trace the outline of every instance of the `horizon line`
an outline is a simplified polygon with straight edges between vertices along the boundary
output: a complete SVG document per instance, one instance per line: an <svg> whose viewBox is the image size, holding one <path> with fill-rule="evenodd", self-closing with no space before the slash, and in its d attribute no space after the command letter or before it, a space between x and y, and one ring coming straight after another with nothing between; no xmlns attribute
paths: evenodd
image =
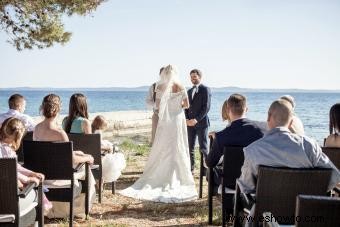
<svg viewBox="0 0 340 227"><path fill-rule="evenodd" d="M97 87L46 87L35 87L31 86L11 87L0 87L0 89L5 89L3 90L10 89L41 89L39 90L48 89L58 89L62 90L69 89L139 89L143 88L150 87L150 85L140 85L142 86L127 87L123 86ZM340 93L340 89L334 89L314 88L254 88L244 87L230 86L226 86L216 87L212 86L209 88L214 89L238 89L243 90L241 89L248 90L295 90L316 91L339 91Z"/></svg>

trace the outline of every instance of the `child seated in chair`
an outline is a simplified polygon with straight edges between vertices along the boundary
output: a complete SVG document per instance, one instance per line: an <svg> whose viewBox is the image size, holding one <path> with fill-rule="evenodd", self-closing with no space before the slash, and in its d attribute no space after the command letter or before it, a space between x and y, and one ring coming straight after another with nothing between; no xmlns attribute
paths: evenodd
<svg viewBox="0 0 340 227"><path fill-rule="evenodd" d="M25 127L22 121L13 117L10 117L4 121L0 129L0 158L16 158L17 156L15 151L19 148L22 139L25 133ZM18 187L21 189L23 188L25 184L34 183L39 186L40 181L44 181L45 176L40 173L34 172L25 168L18 163L17 168ZM35 201L37 197L36 193L33 189L26 198L19 198L20 209L23 210L31 205L31 203ZM52 203L46 198L45 194L43 194L43 201L44 213L47 213L52 207Z"/></svg>
<svg viewBox="0 0 340 227"><path fill-rule="evenodd" d="M116 181L119 177L121 174L121 172L126 166L124 155L120 152L111 153L118 150L110 141L101 139L101 148L103 156L102 155L103 181L105 182L109 182ZM106 120L103 115L99 115L94 118L94 119L91 126L92 126L92 133L97 133L101 135L102 138L102 132L106 130L108 125Z"/></svg>

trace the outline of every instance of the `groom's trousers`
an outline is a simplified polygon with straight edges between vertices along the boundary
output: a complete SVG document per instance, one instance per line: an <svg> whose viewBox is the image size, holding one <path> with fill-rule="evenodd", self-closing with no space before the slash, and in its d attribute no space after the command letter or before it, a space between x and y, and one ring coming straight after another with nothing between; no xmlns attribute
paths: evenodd
<svg viewBox="0 0 340 227"><path fill-rule="evenodd" d="M208 127L201 128L197 128L189 126L188 128L187 126L188 136L188 140L190 156L191 164L191 171L193 171L195 166L195 156L194 151L196 140L197 136L198 137L199 147L200 152L202 152L204 157L206 157L208 153Z"/></svg>

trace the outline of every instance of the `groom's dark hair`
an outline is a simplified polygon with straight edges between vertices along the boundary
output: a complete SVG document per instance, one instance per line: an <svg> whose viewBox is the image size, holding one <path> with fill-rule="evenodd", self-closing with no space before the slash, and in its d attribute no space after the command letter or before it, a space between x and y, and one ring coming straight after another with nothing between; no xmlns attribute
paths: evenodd
<svg viewBox="0 0 340 227"><path fill-rule="evenodd" d="M190 71L190 75L194 73L198 75L200 77L202 77L202 72L198 69L194 69Z"/></svg>

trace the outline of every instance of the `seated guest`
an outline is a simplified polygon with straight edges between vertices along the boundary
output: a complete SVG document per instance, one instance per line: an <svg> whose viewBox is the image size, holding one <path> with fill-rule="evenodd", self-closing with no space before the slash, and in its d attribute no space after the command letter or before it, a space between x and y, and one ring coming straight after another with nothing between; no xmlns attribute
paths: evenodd
<svg viewBox="0 0 340 227"><path fill-rule="evenodd" d="M7 119L11 117L14 117L22 121L27 131L33 131L35 126L35 124L32 118L24 113L24 112L26 108L26 101L22 95L18 94L14 94L9 98L8 102L9 108L8 112L1 114L0 115L0 126Z"/></svg>
<svg viewBox="0 0 340 227"><path fill-rule="evenodd" d="M104 132L107 128L107 124L108 126L107 120L101 115L97 115L93 120L91 125L92 133L99 134L102 136L103 130ZM110 141L101 139L101 148L102 152L112 153L113 151L113 145Z"/></svg>
<svg viewBox="0 0 340 227"><path fill-rule="evenodd" d="M69 141L67 134L57 125L57 117L60 111L61 104L60 97L54 94L50 94L45 96L41 105L40 110L43 116L44 116L44 120L36 126L33 135L33 140L38 141L50 141L65 142ZM68 203L60 202L53 201L53 209L46 215L50 218L60 218L68 216L69 210ZM74 209L75 215L84 214L84 208L85 196L82 194L80 194L81 188L78 182L75 185L75 189L77 196L74 201L75 206ZM80 151L74 151L73 158L73 164L75 168L79 163L86 162L93 165L93 157L84 153ZM91 171L89 176L90 184L90 206L95 198L95 182ZM79 180L83 180L85 176L85 170L83 167L79 172L75 173L75 179ZM46 181L47 187L53 187L57 185L59 186L67 182L61 181Z"/></svg>
<svg viewBox="0 0 340 227"><path fill-rule="evenodd" d="M222 169L217 167L220 160L223 155L224 146L240 146L244 147L257 140L263 137L264 133L266 129L259 124L259 122L252 121L246 118L247 106L246 97L240 94L232 94L224 103L222 109L222 118L229 121L231 123L226 128L221 131L211 134L214 138L213 145L206 158L205 162L208 167L214 167L214 173L215 177L214 182L216 187L221 184Z"/></svg>
<svg viewBox="0 0 340 227"><path fill-rule="evenodd" d="M16 158L17 156L15 151L19 148L22 139L25 132L25 128L21 120L11 117L5 120L2 125L0 129L0 158ZM38 185L40 181L44 181L44 175L40 173L34 172L25 168L18 163L17 168L18 187L23 188L25 184L31 183L32 182ZM20 210L24 210L31 206L31 203L35 201L37 197L36 191L32 190L25 198L19 198L19 204ZM45 213L51 209L52 205L43 194L44 212Z"/></svg>
<svg viewBox="0 0 340 227"><path fill-rule="evenodd" d="M281 99L278 100L273 102L269 108L267 121L270 131L262 138L254 142L245 148L244 149L245 160L242 169L241 177L239 179L241 192L246 193L254 193L256 188L256 184L258 173L258 166L262 165L276 167L301 168L313 168L317 167L322 168L329 168L333 170L328 190L333 189L336 184L340 181L340 172L322 151L321 148L316 141L307 137L296 134L289 131L289 127L292 123L293 119L293 110L291 105L288 101ZM254 210L252 208L251 214L252 216Z"/></svg>
<svg viewBox="0 0 340 227"><path fill-rule="evenodd" d="M106 154L103 156L102 154L102 164L103 174L102 172L103 183L105 182L109 182L116 181L119 177L121 175L121 171L126 167L126 162L124 156L121 152L117 152L113 153L113 145L110 141L101 139L101 147L102 153ZM103 115L99 115L94 118L94 119L91 126L92 126L92 132L100 134L102 138L102 132L106 130L108 124L106 120Z"/></svg>
<svg viewBox="0 0 340 227"><path fill-rule="evenodd" d="M328 147L340 147L340 107L340 103L337 103L332 106L329 113L329 128L330 134L327 138L325 142L325 146Z"/></svg>
<svg viewBox="0 0 340 227"><path fill-rule="evenodd" d="M68 133L78 133L91 134L92 130L91 129L91 123L88 118L89 118L87 103L86 98L83 94L77 93L71 96L69 104L69 112L68 116L64 118L62 125L64 130Z"/></svg>
<svg viewBox="0 0 340 227"><path fill-rule="evenodd" d="M289 128L289 130L293 133L300 135L304 135L304 127L302 122L298 116L297 116L294 112L292 118L292 123ZM290 95L285 95L279 98L288 101L289 103L292 107L293 111L295 110L296 104L294 99L295 98Z"/></svg>

